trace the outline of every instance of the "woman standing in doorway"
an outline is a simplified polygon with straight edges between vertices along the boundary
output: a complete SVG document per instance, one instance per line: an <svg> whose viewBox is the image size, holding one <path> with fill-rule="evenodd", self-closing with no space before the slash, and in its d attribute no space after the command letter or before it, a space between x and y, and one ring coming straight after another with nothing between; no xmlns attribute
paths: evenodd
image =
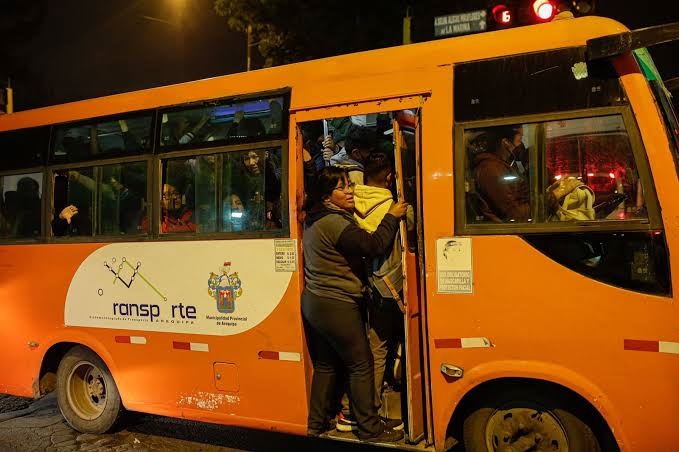
<svg viewBox="0 0 679 452"><path fill-rule="evenodd" d="M306 324L309 347L314 365L308 421L308 434L319 435L328 429L334 416L337 375L344 373L348 376L351 410L358 422L358 439L374 442L394 442L403 438L403 432L392 430L386 422L378 416L374 402L374 378L372 356L366 333L364 297L365 278L362 258L382 256L391 248L401 218L405 215L407 204L402 202L394 203L374 233L370 234L357 226L353 217L354 206L353 185L344 169L326 166L318 175L316 183L311 187L304 239L305 288L302 295L302 312Z"/></svg>

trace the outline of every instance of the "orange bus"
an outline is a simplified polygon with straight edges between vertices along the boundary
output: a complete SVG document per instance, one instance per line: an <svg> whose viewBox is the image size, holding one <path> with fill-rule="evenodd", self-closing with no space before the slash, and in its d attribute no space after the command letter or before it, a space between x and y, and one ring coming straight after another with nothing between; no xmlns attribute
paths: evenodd
<svg viewBox="0 0 679 452"><path fill-rule="evenodd" d="M402 227L405 306L401 377L391 375L390 412L402 416L407 428L403 448L445 450L460 442L470 451L503 450L508 447L562 450L668 450L679 438L672 420L679 415L679 311L677 307L679 228L677 119L645 47L678 35L676 25L632 32L611 19L587 17L342 56L26 111L0 116L0 312L6 323L0 331L0 392L38 398L56 389L59 406L69 425L82 432L107 432L126 410L305 435L311 367L301 316L304 161L327 132L339 143L347 125L373 128L384 152L392 153L397 166L399 192L414 208L415 228ZM356 442L352 433L329 432L325 437Z"/></svg>

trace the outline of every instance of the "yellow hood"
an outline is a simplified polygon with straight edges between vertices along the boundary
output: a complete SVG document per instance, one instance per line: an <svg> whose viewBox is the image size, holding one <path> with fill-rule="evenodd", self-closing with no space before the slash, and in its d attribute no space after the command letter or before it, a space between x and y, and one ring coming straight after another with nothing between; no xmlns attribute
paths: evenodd
<svg viewBox="0 0 679 452"><path fill-rule="evenodd" d="M355 210L354 215L359 227L369 232L374 232L377 228L393 203L392 193L389 189L356 184L354 191Z"/></svg>

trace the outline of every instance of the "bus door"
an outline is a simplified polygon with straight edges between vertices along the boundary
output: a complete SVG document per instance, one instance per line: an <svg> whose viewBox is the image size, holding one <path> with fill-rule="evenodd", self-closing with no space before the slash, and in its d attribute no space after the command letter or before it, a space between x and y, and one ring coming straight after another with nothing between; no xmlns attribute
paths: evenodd
<svg viewBox="0 0 679 452"><path fill-rule="evenodd" d="M356 104L292 109L291 126L296 130L298 159L298 199L304 199L301 163L310 157L314 160L316 168L336 164L347 132L352 126L364 126L374 129L377 137L376 151L392 154L394 159L399 198L408 202L413 207L408 216L411 220L402 222L400 233L403 246L404 272L403 292L401 298L405 334L400 353L396 352L396 361L403 363L402 380L406 387L400 394L400 407L392 411L394 401L383 399L383 405L390 402L389 415L400 412L402 419L406 425L407 441L414 444L424 439L428 413L430 409L424 396L428 381L424 359L426 342L423 338L424 312L422 305L423 275L419 252L422 242L421 216L418 211L420 192L418 115L425 98L421 96L409 96ZM325 161L320 150L323 136L332 135L337 152L329 161ZM398 378L392 367L386 369L385 380ZM311 371L307 372L309 389Z"/></svg>
<svg viewBox="0 0 679 452"><path fill-rule="evenodd" d="M395 113L393 120L394 152L396 171L396 187L398 199L408 202L410 206L405 222L400 223L400 236L403 247L403 270L404 274L403 293L405 315L404 344L406 371L406 388L408 412L407 426L408 438L411 443L417 443L425 434L425 387L423 376L426 366L421 357L426 357L426 352L420 355L426 345L423 335L423 295L422 254L417 251L422 248L421 219L419 212L421 190L421 183L419 173L420 165L419 114L419 110L403 110Z"/></svg>

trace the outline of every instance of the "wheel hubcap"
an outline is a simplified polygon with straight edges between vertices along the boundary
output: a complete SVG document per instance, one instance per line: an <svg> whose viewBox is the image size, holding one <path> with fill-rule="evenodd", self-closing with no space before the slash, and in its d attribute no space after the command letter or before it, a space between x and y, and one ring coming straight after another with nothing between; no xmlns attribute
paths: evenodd
<svg viewBox="0 0 679 452"><path fill-rule="evenodd" d="M490 418L486 427L486 443L489 451L509 452L520 451L551 451L568 452L567 436L564 428L555 416L548 411L542 411L526 408L513 408L505 410L497 410Z"/></svg>
<svg viewBox="0 0 679 452"><path fill-rule="evenodd" d="M67 384L67 397L69 404L76 414L83 419L90 420L95 419L102 414L106 405L106 386L103 373L96 365L86 361L81 361L75 365L68 377Z"/></svg>

